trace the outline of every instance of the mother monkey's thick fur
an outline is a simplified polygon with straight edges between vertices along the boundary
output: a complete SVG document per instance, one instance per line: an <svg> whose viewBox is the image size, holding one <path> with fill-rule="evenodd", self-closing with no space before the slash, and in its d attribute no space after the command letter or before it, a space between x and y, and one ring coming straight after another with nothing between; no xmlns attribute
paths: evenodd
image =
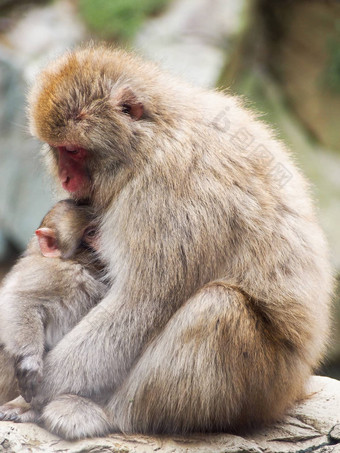
<svg viewBox="0 0 340 453"><path fill-rule="evenodd" d="M283 146L256 116L243 108L238 98L189 86L160 71L157 67L123 51L90 47L67 54L48 66L39 76L30 96L31 131L47 144L44 149L50 168L73 198L90 200L101 219L101 258L107 263L111 286L109 294L47 355L41 392L34 401L34 406L42 408L42 418L47 428L66 438L100 435L113 430L148 433L235 430L277 419L302 394L307 378L320 361L327 337L331 280L324 239L316 220L305 182Z"/></svg>

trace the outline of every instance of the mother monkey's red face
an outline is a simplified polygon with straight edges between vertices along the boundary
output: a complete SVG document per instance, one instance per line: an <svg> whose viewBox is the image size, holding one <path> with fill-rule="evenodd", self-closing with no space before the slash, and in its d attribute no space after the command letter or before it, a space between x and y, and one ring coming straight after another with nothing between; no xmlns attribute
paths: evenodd
<svg viewBox="0 0 340 453"><path fill-rule="evenodd" d="M144 118L144 107L135 94L136 90L130 87L130 75L124 77L117 71L109 70L105 57L110 58L110 68L114 67L111 54L103 51L101 61L96 60L94 55L92 61L91 48L77 53L78 56L68 55L47 67L37 80L30 96L30 124L32 133L49 145L48 155L53 171L63 188L75 199L91 199L95 197L102 200L109 192L119 168L135 166L139 155L138 145L142 134L139 120Z"/></svg>
<svg viewBox="0 0 340 453"><path fill-rule="evenodd" d="M56 150L58 166L58 176L62 187L70 193L75 195L78 198L83 198L88 196L91 185L91 180L87 165L88 153L84 148L80 148L76 145L66 145L64 146L54 146L53 148Z"/></svg>

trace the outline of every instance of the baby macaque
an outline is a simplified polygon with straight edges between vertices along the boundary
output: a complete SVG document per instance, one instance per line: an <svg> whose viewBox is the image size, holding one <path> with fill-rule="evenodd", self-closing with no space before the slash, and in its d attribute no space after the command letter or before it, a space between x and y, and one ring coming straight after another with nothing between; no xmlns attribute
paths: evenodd
<svg viewBox="0 0 340 453"><path fill-rule="evenodd" d="M16 374L19 391L22 397L0 408L0 419L15 420L18 413L25 411L30 407L24 401L29 402L35 394L42 376L43 355L55 346L64 335L76 325L105 294L107 286L100 280L102 267L92 247L96 240L91 209L87 206L76 204L72 199L58 202L45 217L29 244L25 253L6 278L0 291L0 340L2 344L0 352L0 372L8 381L1 380L0 396L2 404L16 393L16 382L13 378Z"/></svg>

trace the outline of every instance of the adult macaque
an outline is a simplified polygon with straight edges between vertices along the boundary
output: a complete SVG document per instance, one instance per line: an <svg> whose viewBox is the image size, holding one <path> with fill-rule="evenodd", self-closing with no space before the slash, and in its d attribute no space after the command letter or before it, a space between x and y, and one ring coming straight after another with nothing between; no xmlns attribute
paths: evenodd
<svg viewBox="0 0 340 453"><path fill-rule="evenodd" d="M7 377L1 380L0 394L2 404L17 393L15 375L18 381L19 392L22 396L12 402L0 407L0 419L15 420L21 413L21 421L31 420L34 414L24 400L30 402L36 391L42 378L43 358L44 354L55 346L105 294L107 287L100 279L102 268L91 246L96 239L91 208L84 206L78 206L73 200L65 200L56 204L44 218L35 236L30 242L27 250L5 279L0 292L0 341L2 345L0 356L0 374Z"/></svg>
<svg viewBox="0 0 340 453"><path fill-rule="evenodd" d="M90 201L100 218L100 257L106 263L110 289L105 298L80 321L45 357L42 386L33 402L35 408L42 408L42 419L48 429L68 439L102 434L116 430L147 433L236 430L277 419L303 392L305 382L322 357L328 330L331 278L324 239L316 220L306 184L284 147L255 115L243 108L238 98L189 86L160 71L157 67L123 51L90 47L69 53L49 65L38 78L30 96L31 131L48 145L44 148L52 172L74 199Z"/></svg>

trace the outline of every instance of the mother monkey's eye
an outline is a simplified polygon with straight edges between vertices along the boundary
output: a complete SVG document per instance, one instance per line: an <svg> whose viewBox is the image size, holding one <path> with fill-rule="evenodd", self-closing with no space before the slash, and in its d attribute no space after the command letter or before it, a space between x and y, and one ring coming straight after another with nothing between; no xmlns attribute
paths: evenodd
<svg viewBox="0 0 340 453"><path fill-rule="evenodd" d="M84 238L94 238L96 235L97 231L95 227L89 227L85 230L84 234Z"/></svg>

